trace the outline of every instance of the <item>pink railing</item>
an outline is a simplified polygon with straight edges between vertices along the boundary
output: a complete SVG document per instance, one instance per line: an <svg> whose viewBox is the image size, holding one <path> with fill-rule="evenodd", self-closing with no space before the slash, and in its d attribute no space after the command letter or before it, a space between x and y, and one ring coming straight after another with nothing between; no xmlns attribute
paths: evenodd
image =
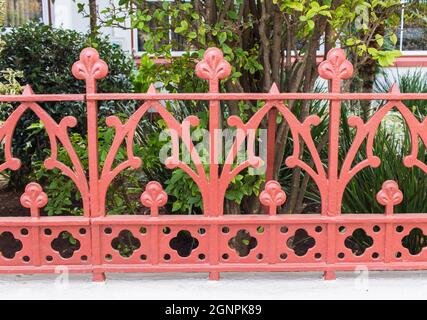
<svg viewBox="0 0 427 320"><path fill-rule="evenodd" d="M394 107L401 113L410 130L412 149L403 164L408 167L417 167L427 173L427 165L417 159L419 138L427 145L426 121L420 122L401 101L412 99L427 100L427 94L401 94L396 86L387 94L361 93L341 93L341 81L352 76L353 67L341 49L332 49L318 68L321 77L329 81L329 93L280 93L275 85L269 93L252 93L236 94L219 92L219 81L230 76L231 68L219 49L210 48L196 67L197 76L209 82L209 94L179 94L157 93L153 85L146 94L96 93L96 81L107 76L108 67L93 48L86 48L72 69L75 78L86 81L86 94L36 95L28 85L21 96L0 96L0 101L20 103L0 129L0 138L4 144L5 161L0 166L0 170L18 170L21 161L12 155L12 142L15 126L24 112L30 108L43 122L51 143L51 155L44 163L47 169L58 168L75 183L82 196L84 216L40 216L39 212L49 201L39 184L30 182L21 198L22 206L30 209L31 217L0 217L0 233L13 238L17 250L13 257L0 256L0 273L52 273L59 266L66 266L70 272L91 272L95 281L105 280L105 272L209 272L211 279L219 279L220 272L233 271L324 271L326 279L334 279L336 270L352 270L361 265L374 270L403 269L427 269L427 251L412 255L402 244L402 238L414 228L421 228L427 235L427 214L394 215L394 207L404 199L395 181L385 181L376 198L385 208L384 214L341 215L341 204L345 188L354 175L368 166L375 167L380 166L380 158L374 155L372 149L376 132L385 115ZM133 139L138 123L150 109L155 109L172 131L172 155L165 163L170 168L181 168L196 182L202 195L204 215L174 215L160 214L158 209L166 203L167 195L158 182L149 182L141 196L141 203L151 209L151 215L106 215L105 205L107 190L113 179L125 169L141 167L141 160L133 154ZM285 162L289 168L299 167L307 172L318 186L321 200L321 214L276 215L276 208L286 202L286 196L279 183L271 179L274 154L275 122L278 111L288 124L294 141L293 153ZM259 166L262 160L254 154L255 130L268 115L267 183L260 195L260 202L266 207L265 214L255 215L224 215L223 208L225 192L234 176L246 168ZM205 169L197 153L191 152L193 167L179 159L179 140L190 150L195 149L189 136L190 126L198 126L198 117L191 116L180 123L161 105L160 100L204 100L209 102L209 127L210 147L209 170ZM76 125L76 118L67 116L57 124L38 103L48 101L85 101L87 105L88 151L89 166L87 174L70 141L67 129ZM215 157L217 152L215 130L220 127L219 112L221 100L261 100L266 102L245 124L236 116L229 117L228 125L240 129L225 163L220 169ZM97 132L98 118L97 102L101 100L139 100L144 101L137 111L123 124L115 115L107 118L106 125L115 128L116 134L103 167L99 169ZM301 123L282 101L289 100L329 100L329 149L327 169L323 165L311 134L311 127L319 124L320 118L313 114ZM359 117L351 117L348 124L356 128L354 141L342 164L338 163L341 100L388 100L366 123ZM54 241L63 230L71 233L81 246L65 259L55 248ZM111 243L125 230L130 231L138 244L130 257L122 257ZM344 243L360 227L373 241L363 254L356 255ZM246 254L240 254L228 244L242 229L250 234L252 244ZM184 229L192 238L193 247L182 255L174 244ZM248 144L248 159L233 166L237 150L246 139ZM67 151L72 163L72 168L57 160L57 151L59 142ZM113 163L121 143L126 143L127 160L114 167ZM314 166L306 164L300 156L300 142L304 142L312 157ZM308 239L304 251L286 244L302 234ZM367 159L353 165L353 161L365 140Z"/></svg>

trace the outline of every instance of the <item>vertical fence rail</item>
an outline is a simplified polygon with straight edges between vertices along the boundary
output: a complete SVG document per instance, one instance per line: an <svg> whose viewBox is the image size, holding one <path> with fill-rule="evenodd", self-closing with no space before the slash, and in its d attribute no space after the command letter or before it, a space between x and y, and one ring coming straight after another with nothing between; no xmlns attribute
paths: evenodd
<svg viewBox="0 0 427 320"><path fill-rule="evenodd" d="M89 165L88 169L89 175L90 204L90 217L100 217L99 188L99 167L98 134L98 110L97 101L86 97L87 113L88 149L88 159ZM97 90L96 80L104 78L108 73L108 67L106 63L100 59L98 52L92 48L86 48L81 52L79 61L75 62L72 68L73 75L78 79L86 81L86 94L95 94ZM99 253L100 241L100 232L99 227L91 227L92 245L92 256L94 264L101 264L101 257ZM93 281L105 281L105 273L93 271Z"/></svg>
<svg viewBox="0 0 427 320"><path fill-rule="evenodd" d="M28 85L21 96L0 96L0 102L15 102L20 103L0 128L0 137L4 150L4 160L0 165L0 171L20 169L20 161L13 156L12 142L15 128L23 113L28 110L34 112L43 123L51 144L51 156L44 162L47 169L59 169L75 183L82 196L84 216L41 216L40 212L50 199L37 182L29 183L21 198L21 205L30 210L30 217L0 217L0 273L53 273L58 266L65 267L70 271L92 273L94 281L105 281L105 272L208 272L210 280L218 280L222 271L323 271L326 279L335 279L335 270L356 270L361 264L372 270L404 270L427 269L427 252L411 253L402 240L417 227L427 235L427 213L398 215L393 208L405 199L396 181L386 181L373 200L384 206L384 214L341 214L341 203L346 186L357 173L367 167L379 167L380 157L373 154L374 137L383 118L393 107L401 113L411 133L411 152L401 165L420 168L427 174L427 165L418 160L418 140L427 141L424 121L420 122L401 101L406 100L427 100L427 94L415 93L401 94L396 84L389 93L341 93L342 82L352 76L353 68L342 49L332 49L319 67L319 76L329 81L329 93L281 93L274 84L269 93L248 93L240 94L220 93L219 81L230 76L231 67L218 48L209 48L196 67L196 75L209 82L209 93L183 94L158 93L152 85L147 93L97 93L96 82L108 75L108 67L93 47L81 51L80 59L72 67L72 75L86 83L86 93L77 95L67 94L53 95L35 94ZM135 128L149 109L154 109L171 129L172 153L165 164L169 169L180 168L192 178L199 188L203 199L203 214L183 216L159 213L159 208L165 205L168 197L159 182L149 182L141 196L141 203L150 209L149 215L106 215L105 203L108 187L116 176L125 169L141 167L141 160L133 154ZM286 195L279 183L273 179L276 121L279 114L288 125L294 144L292 153L284 162L290 168L299 167L309 175L318 187L321 204L321 214L277 214L279 208L286 203ZM259 197L264 209L262 214L232 215L224 211L225 192L234 177L245 169L262 165L261 159L255 155L255 133L266 117L268 129L266 183ZM86 172L68 136L68 128L78 124L74 117L65 117L57 124L38 103L47 101L85 101L87 109L88 159L89 164ZM186 100L207 101L209 105L209 170L202 164L190 137L190 127L198 127L200 120L195 116L189 116L181 123L161 104L162 100ZM329 102L329 138L327 167L322 163L310 129L322 120L315 114L301 122L285 105L286 100L324 100ZM135 100L143 103L124 123L116 116L108 116L105 125L115 128L115 136L103 166L99 164L98 145L98 101ZM367 122L352 116L348 121L355 129L354 141L340 166L338 158L342 100L382 100L387 101ZM259 100L266 103L245 124L237 115L222 120L221 100ZM220 131L225 124L238 130L231 149L225 156L226 163L219 165L219 149ZM126 232L135 244L130 255L124 258L113 244L122 232ZM56 247L64 232L71 234L77 243L72 253L65 254ZM347 246L355 231L364 233L369 244L362 252ZM72 167L58 161L58 144L62 145L70 156ZM179 141L189 150L194 167L179 158ZM121 144L126 144L127 159L113 167ZM365 140L367 158L354 165L354 158ZM300 144L305 145L312 158L313 166L306 164L301 156ZM237 164L237 151L246 142L248 158ZM242 235L246 236L243 250L239 250L232 244L241 241ZM1 242L10 244L7 251ZM177 244L186 242L184 249Z"/></svg>
<svg viewBox="0 0 427 320"><path fill-rule="evenodd" d="M326 214L333 217L339 215L341 211L337 193L339 182L338 174L339 174L338 162L339 136L341 116L341 100L330 100L329 115L329 138L328 161L328 188L327 192L328 198L327 210ZM323 62L319 65L319 75L325 79L329 80L329 91L332 93L341 93L341 81L350 77L353 73L353 68L350 62L345 59L345 54L343 50L339 49L334 49L328 53L327 60ZM327 260L328 264L334 264L336 260L336 253L335 245L336 241L335 234L336 224L330 223L327 230L328 247ZM325 273L325 279L335 279L335 272L328 269Z"/></svg>

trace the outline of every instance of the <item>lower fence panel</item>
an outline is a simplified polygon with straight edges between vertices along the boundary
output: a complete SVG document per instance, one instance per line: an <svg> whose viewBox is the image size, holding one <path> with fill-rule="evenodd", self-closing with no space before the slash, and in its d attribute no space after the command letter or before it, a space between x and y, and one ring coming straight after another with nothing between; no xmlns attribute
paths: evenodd
<svg viewBox="0 0 427 320"><path fill-rule="evenodd" d="M420 214L399 214L391 216L380 214L364 214L364 222L356 223L357 216L349 214L338 217L327 217L315 214L267 216L263 215L227 216L208 218L201 216L181 216L165 215L160 217L140 216L111 216L100 218L68 217L14 218L0 218L0 273L38 273L55 272L57 268L77 272L205 272L250 271L330 271L370 269L381 270L425 269L427 265L427 253L422 250L427 244L423 239L427 233L427 218ZM329 252L328 240L331 236L335 241L334 252ZM215 240L210 236L211 230L218 230ZM333 262L327 260L329 254L334 257ZM411 241L421 243L417 248ZM334 230L331 235L328 230Z"/></svg>
<svg viewBox="0 0 427 320"><path fill-rule="evenodd" d="M91 228L89 219L80 217L44 217L38 218L22 217L0 218L0 249L1 253L0 260L0 272L5 273L38 273L53 272L59 267L63 267L72 272L84 272L91 271L92 258L91 239Z"/></svg>

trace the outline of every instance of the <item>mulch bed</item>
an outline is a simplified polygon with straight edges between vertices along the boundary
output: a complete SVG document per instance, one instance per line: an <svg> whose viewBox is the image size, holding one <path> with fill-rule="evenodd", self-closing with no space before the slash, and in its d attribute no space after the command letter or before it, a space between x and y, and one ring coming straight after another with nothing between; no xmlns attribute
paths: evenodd
<svg viewBox="0 0 427 320"><path fill-rule="evenodd" d="M20 203L20 198L22 193L15 191L0 190L0 216L2 217L11 216L15 217L22 216L29 216L30 214L28 209L22 207Z"/></svg>
<svg viewBox="0 0 427 320"><path fill-rule="evenodd" d="M29 209L23 208L20 203L20 199L22 192L5 190L0 190L0 217L5 217L10 216L14 217L23 216L29 216L30 214ZM315 203L307 203L304 208L303 213L316 213L320 212L319 204ZM145 215L149 214L149 208L141 207L139 212L135 214L141 215ZM166 214L164 207L158 209L160 214ZM41 215L45 215L42 209Z"/></svg>

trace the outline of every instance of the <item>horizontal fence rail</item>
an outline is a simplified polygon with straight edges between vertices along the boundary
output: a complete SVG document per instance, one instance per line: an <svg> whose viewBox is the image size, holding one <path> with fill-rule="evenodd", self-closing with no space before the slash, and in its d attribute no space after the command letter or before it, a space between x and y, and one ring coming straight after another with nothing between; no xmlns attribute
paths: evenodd
<svg viewBox="0 0 427 320"><path fill-rule="evenodd" d="M355 270L361 265L372 270L404 270L427 269L427 251L412 254L401 242L416 227L427 235L427 214L394 215L394 208L405 199L396 182L388 179L372 198L384 206L384 214L341 214L342 199L346 186L357 173L368 167L378 167L382 160L372 152L376 132L385 116L391 109L398 109L410 131L412 152L404 158L403 165L418 168L427 173L427 165L418 159L418 140L427 143L426 123L417 119L402 100L427 100L427 93L400 93L396 84L389 93L341 93L341 82L353 75L353 67L341 49L332 49L318 68L320 77L329 81L329 93L281 93L274 84L269 93L220 93L219 82L230 75L231 67L218 48L209 48L196 67L197 76L209 82L209 93L183 94L158 93L152 85L146 93L96 93L96 82L108 75L108 67L94 48L85 48L71 70L75 77L86 82L86 94L35 94L28 85L20 96L0 96L0 102L15 102L19 104L0 128L0 139L3 144L5 160L0 164L0 171L20 169L21 161L13 156L12 143L15 128L24 112L31 109L43 123L51 145L51 155L43 162L47 169L58 169L73 181L81 194L84 214L80 216L41 216L40 211L48 202L47 195L36 181L28 184L20 200L23 207L30 209L31 217L0 217L0 273L51 273L63 266L71 272L92 273L94 281L105 281L105 272L208 272L210 279L219 279L220 272L235 271L323 271L326 279L334 279L337 270ZM148 183L139 200L150 209L150 215L107 215L105 205L109 184L125 169L138 169L143 163L132 153L136 126L150 110L155 110L172 131L172 155L164 162L169 169L180 168L192 178L199 188L203 201L203 215L175 215L159 213L159 208L165 205L168 197L161 184L154 181ZM311 177L318 187L321 204L321 214L277 214L277 208L286 202L286 195L279 183L272 179L276 117L278 112L287 123L294 141L293 153L284 161L289 168L299 167ZM268 116L267 181L258 199L265 207L264 214L230 215L224 212L225 192L235 176L245 169L262 166L262 159L254 153L255 131ZM163 106L162 100L200 100L209 102L209 168L203 165L197 152L191 152L192 166L179 159L179 140L191 151L195 148L189 136L191 128L199 126L199 118L190 115L181 123ZM245 123L237 116L227 118L228 125L239 130L225 164L220 166L216 158L216 131L223 126L219 117L222 100L260 100L266 103ZM88 169L84 167L70 140L68 129L77 125L76 117L66 116L58 124L38 103L52 101L86 101L88 145ZM311 134L311 128L321 122L316 114L301 122L287 107L286 100L328 100L329 114L328 163L324 167ZM102 168L99 161L98 138L98 101L141 100L142 104L128 120L122 122L116 115L108 117L105 125L115 129L115 136ZM379 100L386 101L367 122L356 116L348 118L349 125L356 129L353 143L341 164L338 158L342 100ZM71 233L75 244L74 250L65 253L57 249L63 232ZM124 232L130 239L133 250L125 257L121 255L115 244ZM369 245L362 251L354 250L348 244L355 232L361 233ZM249 147L247 159L234 166L237 151L246 139ZM304 143L313 160L313 167L302 160L299 144ZM67 150L72 166L67 165L58 160L58 145ZM127 159L115 165L118 148L126 144ZM354 165L356 154L361 147L366 148L367 158ZM246 250L236 250L231 243L245 236ZM181 242L191 243L190 247L179 246ZM4 243L8 243L9 250L3 250Z"/></svg>
<svg viewBox="0 0 427 320"><path fill-rule="evenodd" d="M147 93L126 93L106 94L100 93L87 95L87 99L98 100L199 100L203 101L216 100L263 100L267 101L282 100L427 100L427 94L423 93L276 93L273 92L269 93L219 93L215 94L207 93L195 93L191 94L181 93L157 93L153 94ZM19 101L17 98L13 101Z"/></svg>

